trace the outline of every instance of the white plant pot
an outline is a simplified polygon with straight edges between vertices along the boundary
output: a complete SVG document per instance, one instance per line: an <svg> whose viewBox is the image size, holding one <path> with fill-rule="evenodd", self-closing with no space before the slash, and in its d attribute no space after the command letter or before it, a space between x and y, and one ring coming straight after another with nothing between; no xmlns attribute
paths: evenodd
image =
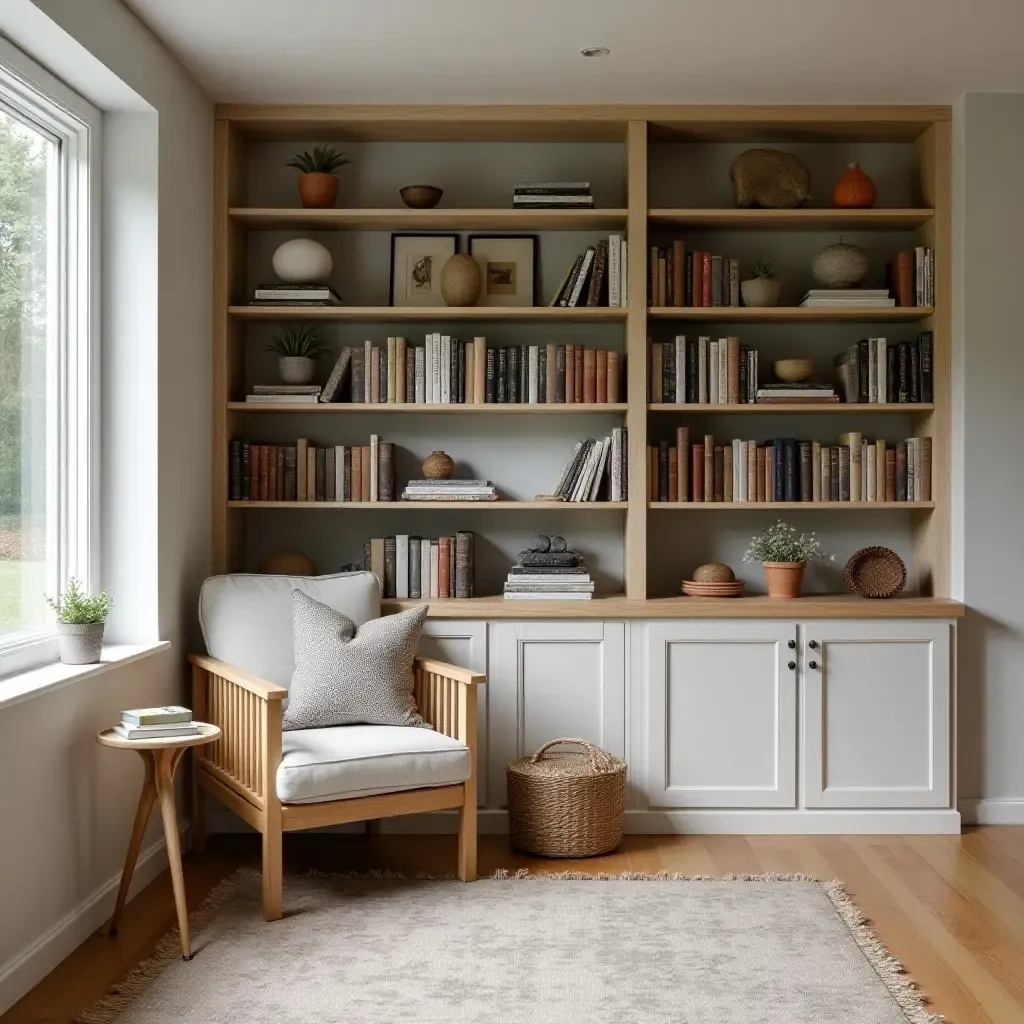
<svg viewBox="0 0 1024 1024"><path fill-rule="evenodd" d="M94 664L100 661L105 624L101 623L77 624L57 623L58 647L61 662L70 665Z"/></svg>
<svg viewBox="0 0 1024 1024"><path fill-rule="evenodd" d="M278 361L278 368L281 381L287 384L300 385L309 384L314 378L316 365L314 359L307 357L280 357Z"/></svg>
<svg viewBox="0 0 1024 1024"><path fill-rule="evenodd" d="M743 305L747 307L773 307L778 305L781 292L781 283L773 278L755 278L742 281L740 287Z"/></svg>

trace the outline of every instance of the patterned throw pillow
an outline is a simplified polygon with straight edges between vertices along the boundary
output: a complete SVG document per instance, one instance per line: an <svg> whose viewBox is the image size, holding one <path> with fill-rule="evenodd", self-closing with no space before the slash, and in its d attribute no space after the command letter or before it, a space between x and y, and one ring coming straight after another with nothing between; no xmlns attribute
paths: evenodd
<svg viewBox="0 0 1024 1024"><path fill-rule="evenodd" d="M357 724L424 726L414 702L412 666L427 611L427 605L370 621L357 629L349 618L298 590L292 590L295 668L283 717L283 729L290 730Z"/></svg>

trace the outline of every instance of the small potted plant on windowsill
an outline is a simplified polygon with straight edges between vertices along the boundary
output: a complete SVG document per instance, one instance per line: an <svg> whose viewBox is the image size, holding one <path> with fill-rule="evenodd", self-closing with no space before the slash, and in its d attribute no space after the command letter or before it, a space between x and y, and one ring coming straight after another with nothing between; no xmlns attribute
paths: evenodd
<svg viewBox="0 0 1024 1024"><path fill-rule="evenodd" d="M55 599L47 597L47 601L57 616L58 649L61 662L70 665L92 664L100 661L105 624L112 602L106 589L94 597L86 593L80 581L73 577L68 582L66 590Z"/></svg>
<svg viewBox="0 0 1024 1024"><path fill-rule="evenodd" d="M298 154L288 161L287 166L294 167L300 171L299 188L301 203L304 208L331 208L335 205L339 188L339 179L334 172L343 165L351 163L342 153L338 153L333 146L324 144L314 146L312 150Z"/></svg>
<svg viewBox="0 0 1024 1024"><path fill-rule="evenodd" d="M772 266L759 260L755 265L754 271L755 277L740 282L740 288L743 304L747 307L774 307L778 305L781 292L781 283L774 278Z"/></svg>
<svg viewBox="0 0 1024 1024"><path fill-rule="evenodd" d="M798 534L793 526L780 522L754 536L747 551L742 558L745 563L762 562L769 598L795 598L800 596L804 572L808 561L830 558L822 553L820 543L814 534Z"/></svg>
<svg viewBox="0 0 1024 1024"><path fill-rule="evenodd" d="M315 358L326 350L314 328L299 326L284 326L267 347L267 351L278 354L278 370L282 381L287 384L300 385L308 384L314 378L316 367Z"/></svg>

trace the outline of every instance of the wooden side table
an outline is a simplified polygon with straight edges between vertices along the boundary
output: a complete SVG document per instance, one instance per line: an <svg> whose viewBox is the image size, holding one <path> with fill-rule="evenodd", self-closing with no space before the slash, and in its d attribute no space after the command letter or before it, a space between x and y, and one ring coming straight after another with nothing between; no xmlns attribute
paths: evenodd
<svg viewBox="0 0 1024 1024"><path fill-rule="evenodd" d="M112 730L105 730L97 735L97 741L104 746L133 750L141 756L145 765L145 778L133 827L114 911L109 926L109 934L114 937L125 905L134 869L153 805L159 797L179 927L183 959L188 960L192 958L174 791L174 775L177 765L188 748L213 742L221 738L221 729L215 725L196 723L200 736L155 738L148 740L126 740Z"/></svg>

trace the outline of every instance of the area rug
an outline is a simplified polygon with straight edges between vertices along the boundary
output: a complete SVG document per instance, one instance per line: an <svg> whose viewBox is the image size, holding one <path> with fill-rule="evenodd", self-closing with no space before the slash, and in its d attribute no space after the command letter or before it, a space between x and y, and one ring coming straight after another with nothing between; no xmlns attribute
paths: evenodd
<svg viewBox="0 0 1024 1024"><path fill-rule="evenodd" d="M930 1013L894 958L876 940L853 902L837 883L823 884L804 876L758 876L724 879L663 876L501 875L467 885L454 880L316 876L285 879L285 919L268 925L260 918L258 874L243 869L216 889L195 915L193 961L181 961L176 930L161 940L157 953L78 1019L85 1024L466 1024L905 1024L935 1024L942 1019Z"/></svg>

